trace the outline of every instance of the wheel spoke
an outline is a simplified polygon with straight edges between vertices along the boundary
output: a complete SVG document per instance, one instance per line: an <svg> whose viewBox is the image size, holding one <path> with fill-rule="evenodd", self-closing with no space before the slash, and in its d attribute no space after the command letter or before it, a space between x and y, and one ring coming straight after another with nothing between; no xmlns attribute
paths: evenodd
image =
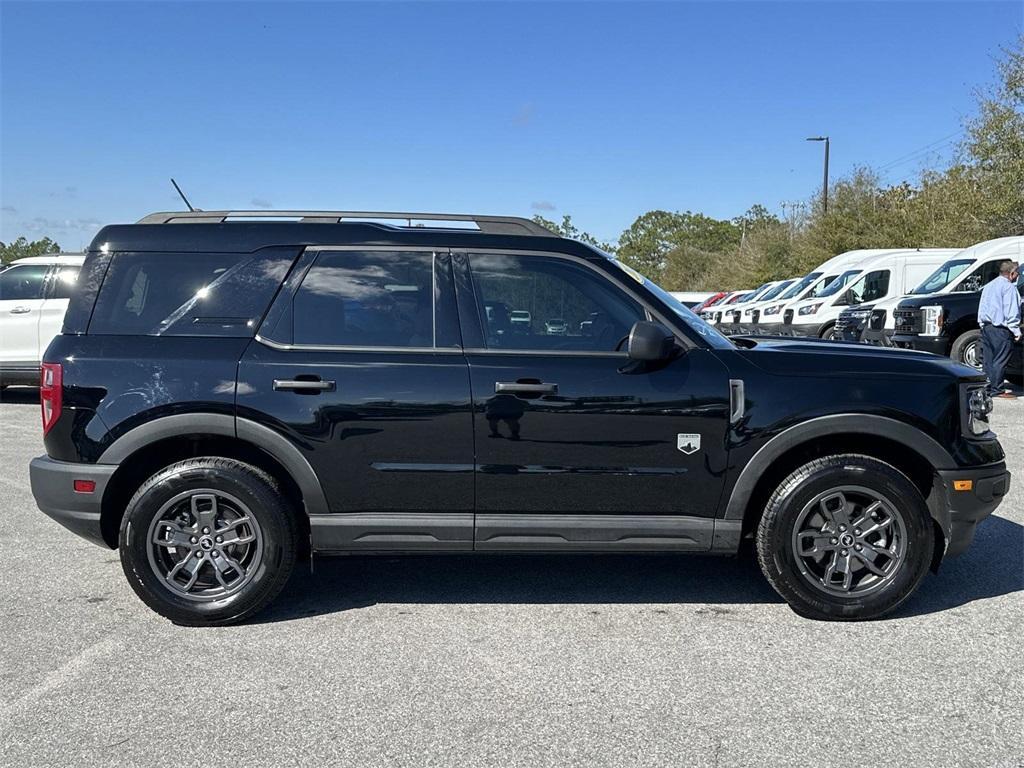
<svg viewBox="0 0 1024 768"><path fill-rule="evenodd" d="M245 570L234 560L224 555L222 555L211 559L216 577L223 587L229 588L240 580L244 578L246 574ZM235 576L229 579L229 574L234 572Z"/></svg>
<svg viewBox="0 0 1024 768"><path fill-rule="evenodd" d="M165 578L175 586L187 592L192 588L197 580L204 561L190 554L174 566ZM180 573L184 573L187 577L187 582L183 584L177 581L177 577Z"/></svg>
<svg viewBox="0 0 1024 768"><path fill-rule="evenodd" d="M851 559L849 554L843 555L839 552L834 552L832 560L826 570L824 576L825 584L833 587L840 586L845 591L849 591L852 581ZM835 577L837 574L842 577L842 584L838 585Z"/></svg>
<svg viewBox="0 0 1024 768"><path fill-rule="evenodd" d="M849 525L849 513L852 507L843 493L838 491L820 500L819 506L826 519L831 521L836 525Z"/></svg>
<svg viewBox="0 0 1024 768"><path fill-rule="evenodd" d="M798 554L802 556L813 555L833 550L837 547L831 543L832 537L828 532L809 530L811 531L803 531L798 534L798 539L799 543Z"/></svg>
<svg viewBox="0 0 1024 768"><path fill-rule="evenodd" d="M883 519L877 520L870 526L862 530L861 536L866 536L889 526L892 522L892 518L886 512Z"/></svg>
<svg viewBox="0 0 1024 768"><path fill-rule="evenodd" d="M875 563L872 558L867 557L862 551L854 554L860 562L862 562L866 568L874 574L880 576L885 576L886 572Z"/></svg>
<svg viewBox="0 0 1024 768"><path fill-rule="evenodd" d="M196 521L196 525L199 529L208 528L212 531L215 527L215 523L218 511L218 504L216 496L212 494L196 494L191 497L191 507L192 513Z"/></svg>
<svg viewBox="0 0 1024 768"><path fill-rule="evenodd" d="M158 523L153 535L152 542L162 547L173 548L184 548L189 549L192 544L191 539L193 534L176 521L170 520L161 520Z"/></svg>
<svg viewBox="0 0 1024 768"><path fill-rule="evenodd" d="M217 535L221 540L218 544L225 547L232 545L243 544L249 543L255 540L255 534L252 528L251 522L248 517L243 517L232 521L216 531ZM240 533L238 529L244 525L244 530Z"/></svg>
<svg viewBox="0 0 1024 768"><path fill-rule="evenodd" d="M877 558L879 556L883 556L892 561L897 561L899 558L897 554L884 547L878 546L868 543L863 543L864 551L870 553L873 557L873 563Z"/></svg>
<svg viewBox="0 0 1024 768"><path fill-rule="evenodd" d="M852 524L858 527L862 527L873 520L874 513L883 507L883 502L876 500L865 508Z"/></svg>

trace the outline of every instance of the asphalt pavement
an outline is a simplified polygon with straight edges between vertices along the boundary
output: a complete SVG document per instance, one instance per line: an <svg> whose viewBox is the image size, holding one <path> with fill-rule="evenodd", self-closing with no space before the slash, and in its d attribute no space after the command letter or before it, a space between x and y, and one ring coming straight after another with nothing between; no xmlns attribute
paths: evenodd
<svg viewBox="0 0 1024 768"><path fill-rule="evenodd" d="M269 611L244 626L212 629L178 628L147 609L127 586L117 556L70 534L36 510L29 488L28 461L42 452L38 405L30 390L11 390L0 405L0 765L105 766L295 765L398 766L712 766L781 765L1023 766L1024 750L1024 401L998 401L992 421L1003 442L1016 483L995 516L983 523L970 550L927 577L916 597L892 617L869 623L822 623L799 618L768 588L753 560L660 556L447 556L331 558L303 566Z"/></svg>

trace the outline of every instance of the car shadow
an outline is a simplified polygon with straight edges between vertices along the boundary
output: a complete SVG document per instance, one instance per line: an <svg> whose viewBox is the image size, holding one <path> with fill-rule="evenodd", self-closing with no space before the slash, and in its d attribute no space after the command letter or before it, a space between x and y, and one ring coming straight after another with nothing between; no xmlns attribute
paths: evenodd
<svg viewBox="0 0 1024 768"><path fill-rule="evenodd" d="M725 558L680 555L504 554L431 555L316 557L311 575L309 563L301 563L280 597L253 621L260 623L285 621L385 604L746 604L783 602L764 579L753 557ZM884 620L895 620L943 611L976 601L1024 590L1024 526L995 515L981 524L969 552L943 563L938 574L929 574L908 604Z"/></svg>
<svg viewBox="0 0 1024 768"><path fill-rule="evenodd" d="M39 391L38 387L10 386L0 392L0 403L5 404L39 404Z"/></svg>

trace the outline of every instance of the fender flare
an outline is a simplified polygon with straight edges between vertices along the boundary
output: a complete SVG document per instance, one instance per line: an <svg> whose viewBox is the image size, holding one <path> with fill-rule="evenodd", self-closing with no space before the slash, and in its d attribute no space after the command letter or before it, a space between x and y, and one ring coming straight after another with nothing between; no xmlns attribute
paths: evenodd
<svg viewBox="0 0 1024 768"><path fill-rule="evenodd" d="M952 468L956 466L953 458L937 441L915 427L888 417L865 414L836 414L816 418L793 425L772 438L757 451L741 472L731 492L724 516L724 520L743 520L747 505L761 476L779 456L798 445L813 439L838 433L855 434L881 437L903 443L926 459L934 469Z"/></svg>
<svg viewBox="0 0 1024 768"><path fill-rule="evenodd" d="M165 416L135 427L117 439L104 450L97 463L102 464L120 464L137 451L161 440L188 435L212 435L239 439L260 449L281 464L298 486L302 495L307 514L329 514L330 510L319 478L303 454L283 435L259 423L225 414L193 413Z"/></svg>

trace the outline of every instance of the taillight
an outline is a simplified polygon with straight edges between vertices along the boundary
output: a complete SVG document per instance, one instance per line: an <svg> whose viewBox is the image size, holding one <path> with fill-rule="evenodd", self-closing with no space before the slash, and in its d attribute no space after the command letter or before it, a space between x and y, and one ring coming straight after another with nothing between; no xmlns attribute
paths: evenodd
<svg viewBox="0 0 1024 768"><path fill-rule="evenodd" d="M42 363L41 370L40 397L42 417L43 434L46 435L61 415L62 407L62 366L58 363Z"/></svg>

